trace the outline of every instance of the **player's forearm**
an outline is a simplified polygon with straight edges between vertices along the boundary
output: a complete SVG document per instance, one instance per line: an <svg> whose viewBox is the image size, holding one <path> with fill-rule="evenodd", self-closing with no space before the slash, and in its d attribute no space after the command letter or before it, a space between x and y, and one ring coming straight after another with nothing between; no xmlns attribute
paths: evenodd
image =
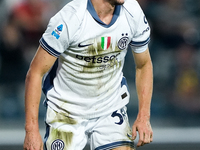
<svg viewBox="0 0 200 150"><path fill-rule="evenodd" d="M140 68L137 68L136 66L136 85L137 91L139 102L139 109L138 116L139 118L144 117L148 119L150 118L150 110L151 102L153 87L153 69L151 61L148 61L145 65Z"/></svg>
<svg viewBox="0 0 200 150"><path fill-rule="evenodd" d="M27 131L35 130L39 130L38 117L39 107L41 95L41 88L42 76L38 75L30 70L29 71L26 77L25 86L25 116L26 120L25 129Z"/></svg>

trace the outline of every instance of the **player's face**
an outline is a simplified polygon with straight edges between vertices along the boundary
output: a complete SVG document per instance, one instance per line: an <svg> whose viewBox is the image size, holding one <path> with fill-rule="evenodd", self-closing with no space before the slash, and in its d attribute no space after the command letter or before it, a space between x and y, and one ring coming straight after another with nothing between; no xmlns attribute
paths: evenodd
<svg viewBox="0 0 200 150"><path fill-rule="evenodd" d="M120 5L124 4L124 0L108 0L110 4L115 5Z"/></svg>

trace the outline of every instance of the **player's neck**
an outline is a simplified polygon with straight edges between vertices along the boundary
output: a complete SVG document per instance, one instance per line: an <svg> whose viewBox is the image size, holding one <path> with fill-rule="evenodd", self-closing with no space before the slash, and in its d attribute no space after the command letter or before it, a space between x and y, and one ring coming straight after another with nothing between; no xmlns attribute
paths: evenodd
<svg viewBox="0 0 200 150"><path fill-rule="evenodd" d="M103 23L104 22L105 24L109 24L111 22L115 8L115 5L112 5L108 2L104 0L91 0L92 3L95 10L97 14Z"/></svg>

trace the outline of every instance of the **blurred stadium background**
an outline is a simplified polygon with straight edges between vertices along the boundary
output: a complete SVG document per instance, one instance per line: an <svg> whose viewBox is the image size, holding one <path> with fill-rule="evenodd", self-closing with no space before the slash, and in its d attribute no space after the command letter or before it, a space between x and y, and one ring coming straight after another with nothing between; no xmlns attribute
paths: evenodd
<svg viewBox="0 0 200 150"><path fill-rule="evenodd" d="M151 119L152 126L154 130L154 142L137 150L166 150L170 149L177 150L200 150L200 58L200 0L138 0L142 7L151 26L152 32L151 37L150 50L154 67L154 90L152 102ZM24 135L24 81L27 70L31 60L38 46L38 41L46 28L49 18L71 0L0 0L0 93L0 150L22 150ZM137 99L135 91L134 78L134 62L131 52L129 51L126 58L124 73L128 81L131 94L131 100L128 106L128 111L131 124L133 123L137 112ZM39 114L41 133L43 136L45 131L43 120L45 112L41 100L41 105Z"/></svg>

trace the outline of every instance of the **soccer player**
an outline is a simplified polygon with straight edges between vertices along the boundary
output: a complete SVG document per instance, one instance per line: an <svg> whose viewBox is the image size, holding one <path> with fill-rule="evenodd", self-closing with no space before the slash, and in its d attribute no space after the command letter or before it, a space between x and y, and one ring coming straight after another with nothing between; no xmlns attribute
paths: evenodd
<svg viewBox="0 0 200 150"><path fill-rule="evenodd" d="M138 147L153 141L153 134L150 122L150 106L151 102L153 81L152 64L149 52L148 45L150 38L150 28L142 10L136 0L73 0L61 9L55 16L51 18L47 28L40 40L40 45L33 59L26 77L25 96L25 104L26 122L25 126L26 134L24 142L24 150L42 150L43 148L49 150L82 150L89 141L92 150L130 150L135 148L133 143L138 131L139 135ZM126 105L128 104L130 95L126 80L123 76L122 69L129 44L131 47L136 66L136 84L139 103L139 109L137 117L131 129L129 125L128 118L126 111ZM46 129L44 145L39 131L38 118L38 112L42 89L46 97L44 103L46 107L46 117L45 119Z"/></svg>

